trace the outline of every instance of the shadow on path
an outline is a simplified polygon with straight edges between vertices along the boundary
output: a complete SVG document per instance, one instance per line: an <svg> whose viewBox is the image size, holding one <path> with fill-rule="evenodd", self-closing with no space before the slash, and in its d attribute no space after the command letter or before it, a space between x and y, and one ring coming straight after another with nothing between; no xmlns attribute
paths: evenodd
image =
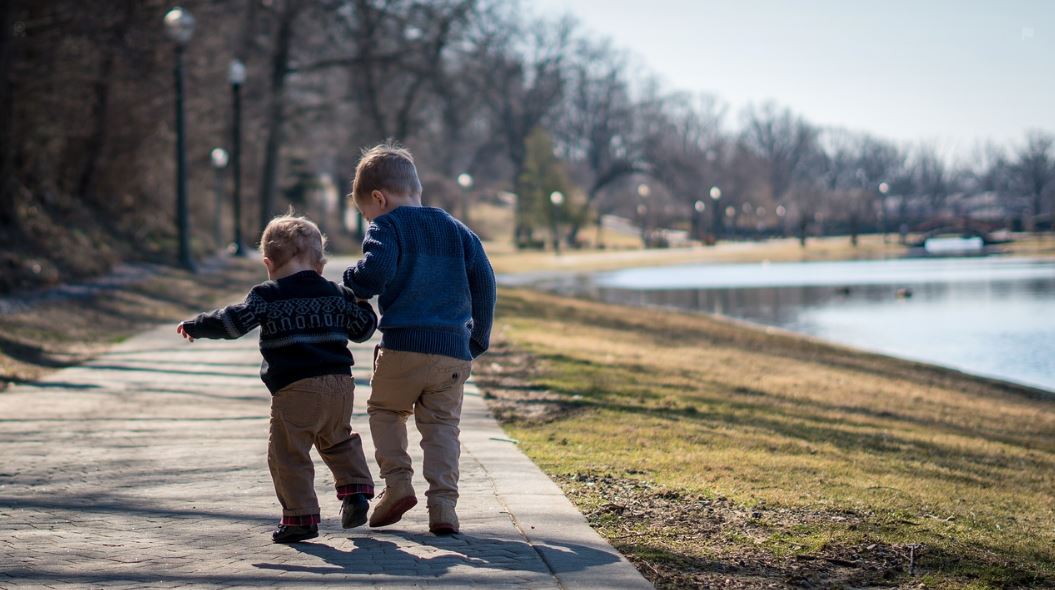
<svg viewBox="0 0 1055 590"><path fill-rule="evenodd" d="M456 566L548 574L555 572L576 571L617 561L615 556L589 547L575 544L562 544L532 545L526 542L463 534L440 536L393 531L383 534L405 539L405 545L389 540L369 536L348 538L354 543L354 548L347 550L338 549L324 543L302 543L289 545L296 551L319 558L328 565L310 566L286 564L257 563L252 565L260 569L319 574L384 574L405 576L438 575L448 574ZM414 546L429 548L424 550L433 556L421 556L406 550Z"/></svg>

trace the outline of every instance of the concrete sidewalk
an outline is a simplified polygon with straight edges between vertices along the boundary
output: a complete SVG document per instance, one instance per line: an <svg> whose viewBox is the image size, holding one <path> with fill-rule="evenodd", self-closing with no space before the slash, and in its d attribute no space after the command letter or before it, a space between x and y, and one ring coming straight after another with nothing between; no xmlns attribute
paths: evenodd
<svg viewBox="0 0 1055 590"><path fill-rule="evenodd" d="M175 333L173 324L139 335L86 365L59 371L38 383L16 387L0 395L0 587L54 586L131 587L223 586L339 586L390 588L442 587L523 588L651 588L647 581L589 526L558 488L509 441L488 413L476 387L467 389L463 422L461 534L439 538L428 533L422 481L416 483L421 502L396 525L383 529L341 530L331 474L317 458L316 480L323 513L319 539L289 546L271 544L270 535L280 513L266 466L268 395L258 377L259 357L254 336L231 342L203 341L184 343ZM372 343L354 346L357 386L353 427L362 433L376 478L365 409ZM411 427L415 466L421 466L416 431Z"/></svg>

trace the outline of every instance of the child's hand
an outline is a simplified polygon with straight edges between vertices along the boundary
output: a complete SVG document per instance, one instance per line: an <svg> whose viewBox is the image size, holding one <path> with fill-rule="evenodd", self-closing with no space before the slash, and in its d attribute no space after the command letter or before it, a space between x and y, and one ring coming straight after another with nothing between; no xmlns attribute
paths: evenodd
<svg viewBox="0 0 1055 590"><path fill-rule="evenodd" d="M194 338L189 335L186 331L182 321L177 327L177 332L190 342L194 342Z"/></svg>

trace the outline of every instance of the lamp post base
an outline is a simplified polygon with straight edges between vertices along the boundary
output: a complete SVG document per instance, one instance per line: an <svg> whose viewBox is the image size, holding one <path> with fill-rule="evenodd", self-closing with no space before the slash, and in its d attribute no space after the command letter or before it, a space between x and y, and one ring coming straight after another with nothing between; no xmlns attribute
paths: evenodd
<svg viewBox="0 0 1055 590"><path fill-rule="evenodd" d="M198 271L198 267L196 263L191 259L180 260L180 266L185 270L191 273L195 273Z"/></svg>

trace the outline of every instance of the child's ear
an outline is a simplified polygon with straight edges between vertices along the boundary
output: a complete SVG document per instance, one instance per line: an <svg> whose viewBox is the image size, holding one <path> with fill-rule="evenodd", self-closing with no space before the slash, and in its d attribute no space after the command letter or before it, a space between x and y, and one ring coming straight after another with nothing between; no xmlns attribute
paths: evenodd
<svg viewBox="0 0 1055 590"><path fill-rule="evenodd" d="M264 257L263 260L264 264L267 269L269 273L273 273L275 270L275 266L274 261L267 257Z"/></svg>
<svg viewBox="0 0 1055 590"><path fill-rule="evenodd" d="M383 211L387 205L387 195L383 191L379 190L373 190L371 193L371 197L378 205Z"/></svg>

